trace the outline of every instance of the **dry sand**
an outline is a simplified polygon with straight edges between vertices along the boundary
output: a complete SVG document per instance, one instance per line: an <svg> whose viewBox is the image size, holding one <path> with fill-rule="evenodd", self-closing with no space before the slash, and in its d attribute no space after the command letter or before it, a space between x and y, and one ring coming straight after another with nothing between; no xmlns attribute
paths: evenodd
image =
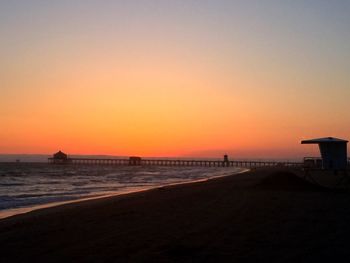
<svg viewBox="0 0 350 263"><path fill-rule="evenodd" d="M175 262L316 262L337 261L350 262L350 193L346 191L331 191L311 184L302 180L289 171L270 170L253 171L243 174L196 183L161 188L143 192L114 197L71 204L36 211L6 219L0 220L0 262Z"/></svg>

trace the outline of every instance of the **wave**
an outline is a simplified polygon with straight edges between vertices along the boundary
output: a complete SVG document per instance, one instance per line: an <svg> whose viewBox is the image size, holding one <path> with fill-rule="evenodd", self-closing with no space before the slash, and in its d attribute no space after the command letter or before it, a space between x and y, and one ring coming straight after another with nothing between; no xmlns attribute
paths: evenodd
<svg viewBox="0 0 350 263"><path fill-rule="evenodd" d="M241 169L236 168L208 167L203 168L191 167L121 167L77 166L73 167L45 165L22 165L19 168L15 166L0 166L0 174L5 176L0 177L0 210L4 210L21 207L28 207L56 202L74 200L92 196L101 195L105 193L120 193L140 189L146 189L159 186L194 181L218 176L231 174L239 172Z"/></svg>

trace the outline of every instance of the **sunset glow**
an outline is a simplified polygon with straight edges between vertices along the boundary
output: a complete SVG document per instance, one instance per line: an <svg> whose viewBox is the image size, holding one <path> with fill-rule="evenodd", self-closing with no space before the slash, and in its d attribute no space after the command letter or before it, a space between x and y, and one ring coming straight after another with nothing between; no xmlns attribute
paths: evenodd
<svg viewBox="0 0 350 263"><path fill-rule="evenodd" d="M1 61L0 66L0 153L53 153L60 149L73 154L109 154L116 155L217 157L226 153L234 157L297 157L316 152L314 147L300 146L300 139L330 136L350 139L350 32L350 2L336 1L339 5L325 1L250 1L54 1L5 1L0 4Z"/></svg>

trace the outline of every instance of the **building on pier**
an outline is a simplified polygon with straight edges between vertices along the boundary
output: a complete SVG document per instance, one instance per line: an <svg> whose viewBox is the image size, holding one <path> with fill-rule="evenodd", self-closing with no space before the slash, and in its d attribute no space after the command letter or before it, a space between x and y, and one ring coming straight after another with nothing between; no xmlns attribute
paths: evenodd
<svg viewBox="0 0 350 263"><path fill-rule="evenodd" d="M228 156L226 153L224 156L223 166L229 166L229 161Z"/></svg>
<svg viewBox="0 0 350 263"><path fill-rule="evenodd" d="M59 151L53 155L53 158L50 158L52 162L52 163L59 164L65 164L69 162L69 160L68 155L61 151Z"/></svg>
<svg viewBox="0 0 350 263"><path fill-rule="evenodd" d="M229 162L228 155L226 153L224 156L224 162L228 163Z"/></svg>

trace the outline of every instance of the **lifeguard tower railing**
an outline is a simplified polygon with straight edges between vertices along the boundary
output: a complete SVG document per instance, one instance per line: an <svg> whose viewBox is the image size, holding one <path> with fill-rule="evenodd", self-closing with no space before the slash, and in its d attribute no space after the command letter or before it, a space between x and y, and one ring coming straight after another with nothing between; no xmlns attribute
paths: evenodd
<svg viewBox="0 0 350 263"><path fill-rule="evenodd" d="M323 168L323 161L321 157L304 157L303 163L303 167L306 168L319 169ZM347 166L349 170L350 168L350 158L348 158L347 161Z"/></svg>
<svg viewBox="0 0 350 263"><path fill-rule="evenodd" d="M303 164L304 167L307 168L313 168L317 169L320 168L320 170L323 166L323 161L321 157L304 157Z"/></svg>

